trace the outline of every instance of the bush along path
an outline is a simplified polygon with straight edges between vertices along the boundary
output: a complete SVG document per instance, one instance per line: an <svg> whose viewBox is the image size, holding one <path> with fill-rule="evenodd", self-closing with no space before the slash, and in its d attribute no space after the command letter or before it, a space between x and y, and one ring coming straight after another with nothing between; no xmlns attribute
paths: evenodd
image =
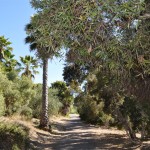
<svg viewBox="0 0 150 150"><path fill-rule="evenodd" d="M49 150L101 150L105 149L110 150L118 150L116 149L125 150L135 149L138 150L150 149L150 141L133 143L126 135L126 132L124 131L119 130L115 129L108 129L100 127L96 127L92 125L85 124L80 120L78 115L71 114L69 118L58 119L54 119L53 124L53 132L52 134L40 133L38 134L40 138L38 138L39 140L34 139L31 143L35 149L37 149L42 150L40 149Z"/></svg>

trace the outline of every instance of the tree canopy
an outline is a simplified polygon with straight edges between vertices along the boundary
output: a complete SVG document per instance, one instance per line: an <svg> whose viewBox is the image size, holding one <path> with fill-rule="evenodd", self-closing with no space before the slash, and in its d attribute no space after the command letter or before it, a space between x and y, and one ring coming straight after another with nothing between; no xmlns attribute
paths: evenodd
<svg viewBox="0 0 150 150"><path fill-rule="evenodd" d="M58 49L63 47L66 49L67 63L64 73L67 82L73 79L76 79L76 74L80 75L81 71L71 76L66 74L73 68L69 67L79 65L79 68L87 68L83 71L87 75L81 80L86 81L84 92L79 94L78 98L83 100L83 103L79 101L79 106L82 106L83 116L84 107L86 112L87 108L84 103L88 103L93 100L88 106L92 113L99 112L103 109L105 113L111 113L112 116L116 116L119 121L126 124L125 128L130 134L131 138L135 138L134 129L127 120L129 116L131 120L135 117L129 115L131 110L128 110L128 115L125 115L124 108L134 99L138 100L136 104L138 110L144 108L143 105L139 106L140 101L145 101L149 100L149 95L148 88L150 84L149 79L150 72L149 71L150 49L149 51L150 35L149 25L150 21L149 14L150 2L146 0L94 0L90 1L86 0L67 0L57 1L41 0L32 0L31 5L37 10L37 14L33 16L31 21L33 25L41 34L40 36L36 34L34 36L38 41L40 43L44 45L55 45L55 42L59 42ZM144 118L147 116L138 115ZM96 104L100 105L96 109ZM101 115L102 118L106 115ZM139 124L135 126L137 128L140 123Z"/></svg>

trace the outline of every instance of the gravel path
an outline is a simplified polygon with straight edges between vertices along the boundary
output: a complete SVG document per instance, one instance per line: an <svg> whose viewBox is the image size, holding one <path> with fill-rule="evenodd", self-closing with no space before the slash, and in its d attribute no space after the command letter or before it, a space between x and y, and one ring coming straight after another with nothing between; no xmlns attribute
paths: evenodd
<svg viewBox="0 0 150 150"><path fill-rule="evenodd" d="M150 150L150 145L149 143L139 144L137 145L132 143L127 137L125 132L123 131L118 130L114 129L107 129L91 126L93 125L88 125L81 122L78 115L71 114L69 119L64 119L58 120L54 123L55 131L54 129L54 134L49 135L40 133L37 133L39 137L39 140L32 141L32 145L36 146L36 149L43 150L146 150L144 149Z"/></svg>

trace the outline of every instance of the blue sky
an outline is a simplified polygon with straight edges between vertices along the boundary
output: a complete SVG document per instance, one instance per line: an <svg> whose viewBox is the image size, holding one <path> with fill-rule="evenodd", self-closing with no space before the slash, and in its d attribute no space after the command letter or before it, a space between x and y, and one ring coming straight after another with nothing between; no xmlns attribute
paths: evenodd
<svg viewBox="0 0 150 150"><path fill-rule="evenodd" d="M26 36L26 34L24 30L26 24L29 23L30 19L30 16L35 13L34 9L32 9L30 5L29 0L1 0L0 5L0 36L4 35L6 39L7 37L11 43L12 41L13 52L15 55L16 59L19 59L20 56L30 55L34 55L34 53L30 53L29 49L29 45L25 45L24 40L24 39ZM63 80L62 73L64 61L62 59L61 61L56 59L53 59L55 60L49 62L49 69L48 67L49 73L49 78L48 82L49 84L57 80ZM34 82L38 83L42 83L42 69L39 69L40 73L41 74L36 75Z"/></svg>

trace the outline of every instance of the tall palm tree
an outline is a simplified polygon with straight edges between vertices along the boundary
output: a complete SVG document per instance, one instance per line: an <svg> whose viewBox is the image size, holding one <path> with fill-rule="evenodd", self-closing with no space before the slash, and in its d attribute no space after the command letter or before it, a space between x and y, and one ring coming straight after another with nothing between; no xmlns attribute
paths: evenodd
<svg viewBox="0 0 150 150"><path fill-rule="evenodd" d="M20 63L15 59L14 60L14 55L12 53L12 49L13 51L12 47L10 47L11 42L7 41L9 40L7 39L3 36L0 36L0 61L4 67L4 69L7 73L8 72L15 70L18 71L19 67L20 67Z"/></svg>
<svg viewBox="0 0 150 150"><path fill-rule="evenodd" d="M7 72L14 71L12 70L20 71L20 68L21 64L15 59L14 58L15 54L14 56L10 51L5 51L4 54L5 55L3 63L4 63L5 69Z"/></svg>
<svg viewBox="0 0 150 150"><path fill-rule="evenodd" d="M39 67L39 63L38 59L36 59L33 57L28 55L24 57L20 57L21 62L23 65L23 67L21 67L21 70L23 70L22 77L23 75L28 77L31 78L29 79L34 78L34 74L40 73L39 72L35 70Z"/></svg>
<svg viewBox="0 0 150 150"><path fill-rule="evenodd" d="M0 36L0 61L2 61L6 58L4 57L8 57L6 56L11 53L13 49L11 48L13 47L10 47L11 42L7 41L9 40L7 39L3 36Z"/></svg>
<svg viewBox="0 0 150 150"><path fill-rule="evenodd" d="M43 65L42 63L43 67L43 83L42 102L42 106L40 122L40 127L44 129L45 128L49 128L49 124L48 109L48 88L47 84L48 80L48 59L53 57L53 52L51 52L49 47L43 47L39 44L38 43L34 36L33 36L35 31L36 33L38 32L34 30L32 24L27 24L25 30L26 30L28 35L25 39L25 43L31 44L30 45L30 51L36 51L37 56L41 59L42 59Z"/></svg>

